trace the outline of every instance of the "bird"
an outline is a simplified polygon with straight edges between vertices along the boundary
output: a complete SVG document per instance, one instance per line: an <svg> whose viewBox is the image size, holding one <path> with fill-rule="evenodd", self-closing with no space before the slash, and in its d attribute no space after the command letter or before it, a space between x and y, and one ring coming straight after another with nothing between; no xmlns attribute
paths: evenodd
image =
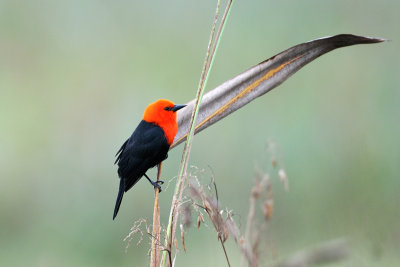
<svg viewBox="0 0 400 267"><path fill-rule="evenodd" d="M158 188L160 193L162 181L153 181L148 177L146 173L149 169L154 167L163 161L168 158L168 152L178 131L177 116L177 111L185 107L187 105L175 105L172 101L164 99L160 99L146 106L142 119L132 134L123 144L116 154L116 159L114 164L118 164L118 175L120 179L119 189L113 215L113 221L118 213L124 193L131 189L144 175L154 188Z"/></svg>

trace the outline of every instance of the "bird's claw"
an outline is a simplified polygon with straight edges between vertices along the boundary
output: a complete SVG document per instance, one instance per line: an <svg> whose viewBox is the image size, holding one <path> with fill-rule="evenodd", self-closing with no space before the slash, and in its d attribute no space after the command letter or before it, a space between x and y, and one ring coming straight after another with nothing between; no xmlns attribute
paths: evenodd
<svg viewBox="0 0 400 267"><path fill-rule="evenodd" d="M161 185L164 184L164 181L158 180L159 181L152 182L152 183L154 187L154 189L158 188L159 189L159 193L162 192Z"/></svg>

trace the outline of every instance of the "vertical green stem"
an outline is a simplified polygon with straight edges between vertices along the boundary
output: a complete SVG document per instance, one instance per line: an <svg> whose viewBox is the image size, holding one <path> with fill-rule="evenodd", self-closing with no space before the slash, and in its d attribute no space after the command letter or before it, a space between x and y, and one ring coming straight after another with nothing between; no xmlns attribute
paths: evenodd
<svg viewBox="0 0 400 267"><path fill-rule="evenodd" d="M183 186L189 160L190 152L194 134L196 121L204 91L214 60L216 51L219 45L221 36L224 29L225 23L230 11L232 0L229 0L220 24L214 42L214 36L220 8L221 0L218 0L214 22L212 28L205 61L203 67L198 89L196 95L196 100L192 114L189 131L183 152L181 164L173 197L165 241L164 246L167 251L164 251L162 257L161 266L167 266L167 252L172 256L172 246L175 234L178 215L177 209L182 197Z"/></svg>

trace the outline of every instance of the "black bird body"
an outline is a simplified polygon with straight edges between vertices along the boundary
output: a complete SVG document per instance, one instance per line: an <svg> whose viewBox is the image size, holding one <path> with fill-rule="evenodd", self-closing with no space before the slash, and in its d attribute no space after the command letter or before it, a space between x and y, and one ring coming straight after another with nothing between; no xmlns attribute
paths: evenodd
<svg viewBox="0 0 400 267"><path fill-rule="evenodd" d="M170 146L168 143L162 128L152 123L142 120L130 137L122 146L117 153L117 158L115 163L118 163L118 173L120 180L120 185L116 204L115 206L113 219L116 217L121 203L124 192L127 192L147 171L149 169L154 167L167 158Z"/></svg>
<svg viewBox="0 0 400 267"><path fill-rule="evenodd" d="M124 193L134 186L143 175L147 178L154 188L158 188L160 193L162 181L152 181L146 174L147 170L157 165L167 158L170 146L173 142L178 130L177 117L176 112L187 105L176 105L171 101L164 99L160 99L147 106L143 114L142 120L129 138L125 142L116 154L117 160L114 162L118 164L118 174L120 181L119 190L114 210L113 219L115 219L121 204Z"/></svg>

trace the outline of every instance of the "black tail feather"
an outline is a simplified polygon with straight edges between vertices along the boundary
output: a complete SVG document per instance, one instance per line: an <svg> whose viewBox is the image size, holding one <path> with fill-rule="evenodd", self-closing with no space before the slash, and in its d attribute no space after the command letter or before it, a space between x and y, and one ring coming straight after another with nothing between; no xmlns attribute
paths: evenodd
<svg viewBox="0 0 400 267"><path fill-rule="evenodd" d="M113 220L114 220L118 213L122 200L124 193L125 184L123 179L121 179L120 182L119 190L116 202L113 216Z"/></svg>

